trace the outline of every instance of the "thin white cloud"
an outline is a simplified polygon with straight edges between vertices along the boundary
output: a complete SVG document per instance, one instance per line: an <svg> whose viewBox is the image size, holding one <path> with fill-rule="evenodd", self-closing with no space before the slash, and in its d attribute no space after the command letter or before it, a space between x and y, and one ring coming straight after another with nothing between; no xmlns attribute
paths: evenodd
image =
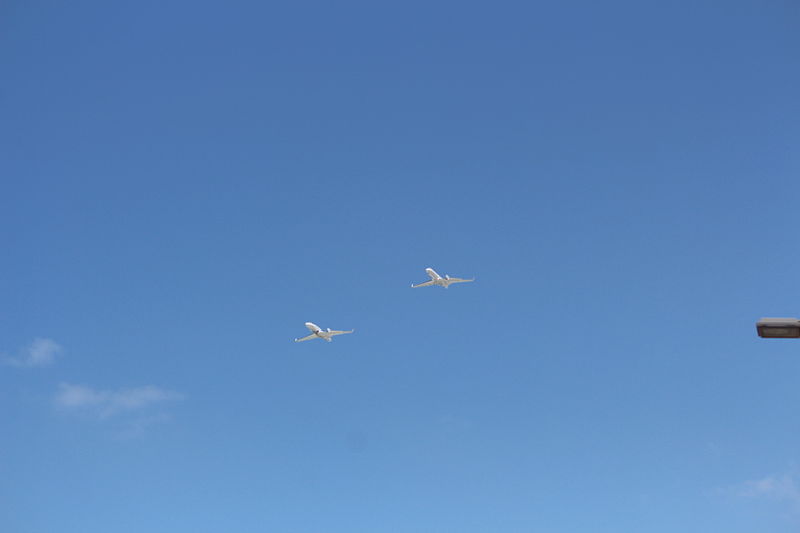
<svg viewBox="0 0 800 533"><path fill-rule="evenodd" d="M23 368L41 367L51 365L56 357L63 351L61 346L51 339L43 338L35 338L31 344L19 352L18 357L4 357L3 362L8 365Z"/></svg>
<svg viewBox="0 0 800 533"><path fill-rule="evenodd" d="M792 475L785 474L780 476L776 475L768 476L760 479L748 481L742 484L738 492L742 496L750 498L761 498L788 503L798 510L800 510L800 488Z"/></svg>
<svg viewBox="0 0 800 533"><path fill-rule="evenodd" d="M114 435L117 439L126 440L137 438L142 436L153 426L166 423L170 421L172 417L168 414L164 413L156 413L158 414L136 416L127 421L118 429Z"/></svg>
<svg viewBox="0 0 800 533"><path fill-rule="evenodd" d="M126 413L140 412L165 402L179 400L183 398L181 394L150 385L139 387L114 390L98 390L85 386L66 383L61 383L54 399L55 406L61 410L92 415L102 419Z"/></svg>

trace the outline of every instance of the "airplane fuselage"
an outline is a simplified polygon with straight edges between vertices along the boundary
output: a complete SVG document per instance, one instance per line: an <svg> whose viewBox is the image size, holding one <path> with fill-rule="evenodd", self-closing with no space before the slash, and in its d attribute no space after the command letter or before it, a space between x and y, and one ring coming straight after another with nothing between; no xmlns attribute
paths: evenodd
<svg viewBox="0 0 800 533"><path fill-rule="evenodd" d="M330 333L330 328L326 331L321 328L315 324L310 322L306 322L305 325L312 333L318 337L323 339L329 342L331 342L332 335Z"/></svg>
<svg viewBox="0 0 800 533"><path fill-rule="evenodd" d="M345 334L353 333L354 330L345 331L339 330L332 330L330 327L324 330L312 322L307 322L303 325L312 333L302 338L296 338L294 342L302 342L319 338L332 343L332 337Z"/></svg>
<svg viewBox="0 0 800 533"><path fill-rule="evenodd" d="M443 277L438 274L434 269L430 268L426 268L425 270L435 285L440 286L447 288L451 284L448 274Z"/></svg>

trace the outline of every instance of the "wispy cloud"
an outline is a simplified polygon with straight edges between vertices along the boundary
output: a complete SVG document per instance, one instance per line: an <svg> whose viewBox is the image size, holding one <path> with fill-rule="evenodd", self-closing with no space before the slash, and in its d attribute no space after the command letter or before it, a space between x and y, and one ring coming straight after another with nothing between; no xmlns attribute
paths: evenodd
<svg viewBox="0 0 800 533"><path fill-rule="evenodd" d="M101 419L105 419L127 413L141 412L165 402L180 400L184 397L181 394L150 385L139 387L114 390L99 390L85 386L66 383L61 383L54 399L55 406L64 411L91 415Z"/></svg>
<svg viewBox="0 0 800 533"><path fill-rule="evenodd" d="M788 503L794 508L800 511L800 489L793 475L785 474L783 475L774 475L755 480L748 481L740 485L737 492L741 496L749 498L759 498Z"/></svg>
<svg viewBox="0 0 800 533"><path fill-rule="evenodd" d="M132 417L128 420L118 429L114 435L117 439L126 440L137 438L142 436L153 426L167 423L172 420L172 416L164 412L150 415L144 414L138 416Z"/></svg>
<svg viewBox="0 0 800 533"><path fill-rule="evenodd" d="M52 340L45 338L36 338L30 345L20 351L16 357L4 356L1 360L8 365L23 368L41 367L51 365L56 357L63 351L61 346Z"/></svg>

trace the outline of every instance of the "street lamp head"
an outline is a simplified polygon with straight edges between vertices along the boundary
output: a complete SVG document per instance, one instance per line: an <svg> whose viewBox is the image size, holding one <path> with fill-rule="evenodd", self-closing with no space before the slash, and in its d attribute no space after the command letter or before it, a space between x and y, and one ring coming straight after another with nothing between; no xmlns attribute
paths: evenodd
<svg viewBox="0 0 800 533"><path fill-rule="evenodd" d="M796 318L762 318L757 323L757 331L759 336L763 338L800 338L800 321Z"/></svg>

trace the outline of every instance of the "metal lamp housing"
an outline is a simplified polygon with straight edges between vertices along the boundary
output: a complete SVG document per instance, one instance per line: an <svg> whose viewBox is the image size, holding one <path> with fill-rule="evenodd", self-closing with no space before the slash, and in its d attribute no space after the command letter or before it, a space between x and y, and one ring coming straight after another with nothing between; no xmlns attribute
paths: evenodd
<svg viewBox="0 0 800 533"><path fill-rule="evenodd" d="M762 318L757 323L757 331L759 336L763 338L800 338L800 321L796 318Z"/></svg>

